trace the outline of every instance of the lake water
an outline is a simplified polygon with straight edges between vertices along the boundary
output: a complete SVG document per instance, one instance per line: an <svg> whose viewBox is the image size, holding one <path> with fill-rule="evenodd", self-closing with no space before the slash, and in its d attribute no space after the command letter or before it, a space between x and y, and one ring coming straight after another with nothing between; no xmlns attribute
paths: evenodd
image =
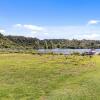
<svg viewBox="0 0 100 100"><path fill-rule="evenodd" d="M85 52L89 52L91 50L89 49L39 49L38 52L43 53L48 53L51 52L56 53L60 54L58 53L66 54L70 54L74 52L84 53ZM98 53L100 53L100 49L96 49L94 50Z"/></svg>

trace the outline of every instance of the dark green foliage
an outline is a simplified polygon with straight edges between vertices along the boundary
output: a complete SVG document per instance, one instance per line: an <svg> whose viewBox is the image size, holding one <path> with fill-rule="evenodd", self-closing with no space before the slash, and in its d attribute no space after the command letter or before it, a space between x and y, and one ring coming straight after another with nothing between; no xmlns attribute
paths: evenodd
<svg viewBox="0 0 100 100"><path fill-rule="evenodd" d="M48 46L47 41L44 41L44 49L48 49Z"/></svg>
<svg viewBox="0 0 100 100"><path fill-rule="evenodd" d="M0 33L0 38L4 37L2 36L4 35Z"/></svg>
<svg viewBox="0 0 100 100"><path fill-rule="evenodd" d="M77 49L81 49L86 48L84 49L92 48L97 49L95 48L100 48L100 40L88 40L82 39L84 40L80 40L72 39L74 40L62 39L48 39L40 40L36 38L29 37L19 36L3 36L0 32L0 48L11 48L16 49L14 48L20 49L24 49L28 50L33 49L49 49L60 48L64 48Z"/></svg>

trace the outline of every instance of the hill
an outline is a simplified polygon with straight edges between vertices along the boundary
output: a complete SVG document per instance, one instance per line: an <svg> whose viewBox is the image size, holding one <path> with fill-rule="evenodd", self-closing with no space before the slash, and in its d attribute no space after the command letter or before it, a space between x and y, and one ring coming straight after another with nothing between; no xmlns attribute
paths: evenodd
<svg viewBox="0 0 100 100"><path fill-rule="evenodd" d="M0 33L0 48L12 48L16 46L14 45L18 45L17 44L7 38Z"/></svg>

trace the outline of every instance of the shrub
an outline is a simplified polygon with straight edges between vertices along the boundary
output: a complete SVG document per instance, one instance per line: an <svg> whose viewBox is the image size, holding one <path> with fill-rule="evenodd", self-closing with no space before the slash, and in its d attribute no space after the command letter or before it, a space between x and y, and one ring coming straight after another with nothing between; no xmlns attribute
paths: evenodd
<svg viewBox="0 0 100 100"><path fill-rule="evenodd" d="M80 53L78 52L74 52L70 55L76 55L80 56Z"/></svg>

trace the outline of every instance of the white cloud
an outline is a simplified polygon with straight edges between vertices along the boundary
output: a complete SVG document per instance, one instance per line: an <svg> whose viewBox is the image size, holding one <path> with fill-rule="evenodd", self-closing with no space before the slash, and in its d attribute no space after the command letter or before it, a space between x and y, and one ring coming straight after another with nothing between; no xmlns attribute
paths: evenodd
<svg viewBox="0 0 100 100"><path fill-rule="evenodd" d="M94 25L100 23L100 20L90 20L89 22L88 20L88 25Z"/></svg>
<svg viewBox="0 0 100 100"><path fill-rule="evenodd" d="M20 24L16 24L12 26L14 26L14 28L18 28L22 30L29 31L31 31L29 32L34 34L35 33L44 32L45 30L45 28L40 26L33 25L27 24L24 25Z"/></svg>
<svg viewBox="0 0 100 100"><path fill-rule="evenodd" d="M20 24L15 24L14 27L19 28L17 27L22 27L22 25Z"/></svg>
<svg viewBox="0 0 100 100"><path fill-rule="evenodd" d="M78 38L80 39L84 39L95 40L99 40L100 36L100 34L93 33L92 35L91 33L89 34L79 35Z"/></svg>
<svg viewBox="0 0 100 100"><path fill-rule="evenodd" d="M43 34L48 35L50 33L45 33Z"/></svg>
<svg viewBox="0 0 100 100"><path fill-rule="evenodd" d="M0 33L3 33L3 35L6 31L2 29L0 29Z"/></svg>
<svg viewBox="0 0 100 100"><path fill-rule="evenodd" d="M11 33L16 33L16 35L21 35L31 37L36 37L42 39L58 38L71 39L75 38L76 39L100 39L100 30L99 26L93 26L92 28L92 25L89 25L88 28L86 25L82 26L44 26L46 27L42 26L32 25L27 24L23 25L21 24L17 24L13 26L18 26L13 28L13 30L11 27L11 31L8 32ZM90 23L88 24L92 23L91 24L95 23L94 24L98 23L97 22L96 20L96 22L92 20L88 22Z"/></svg>
<svg viewBox="0 0 100 100"><path fill-rule="evenodd" d="M23 25L24 28L34 31L40 31L44 30L44 28L39 26L31 25Z"/></svg>
<svg viewBox="0 0 100 100"><path fill-rule="evenodd" d="M34 34L38 32L37 31L33 31L30 33Z"/></svg>

